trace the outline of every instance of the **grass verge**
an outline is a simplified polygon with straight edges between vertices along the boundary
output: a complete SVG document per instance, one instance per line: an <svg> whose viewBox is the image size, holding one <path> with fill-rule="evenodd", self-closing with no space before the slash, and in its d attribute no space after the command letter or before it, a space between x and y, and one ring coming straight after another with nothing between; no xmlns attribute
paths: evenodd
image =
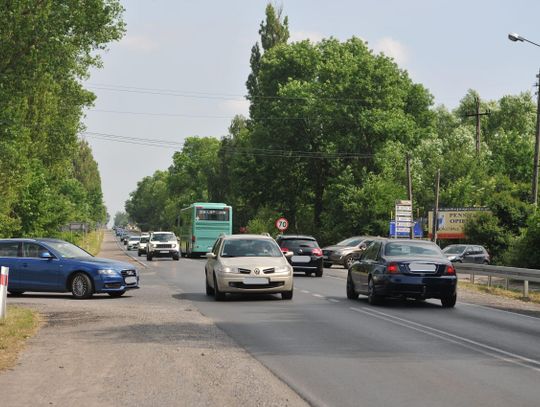
<svg viewBox="0 0 540 407"><path fill-rule="evenodd" d="M40 324L40 319L39 315L36 311L26 308L16 306L8 305L6 314L7 316L5 320L0 322L0 371L10 368L14 365L20 352L23 348L26 340L35 334Z"/></svg>
<svg viewBox="0 0 540 407"><path fill-rule="evenodd" d="M528 302L536 303L540 303L540 293L536 292L529 291L529 300L523 298L523 291L515 289L511 289L507 290L503 288L495 286L489 287L487 285L479 284L475 284L468 282L460 280L459 283L459 287L478 292L491 294L496 295L507 298L516 299Z"/></svg>

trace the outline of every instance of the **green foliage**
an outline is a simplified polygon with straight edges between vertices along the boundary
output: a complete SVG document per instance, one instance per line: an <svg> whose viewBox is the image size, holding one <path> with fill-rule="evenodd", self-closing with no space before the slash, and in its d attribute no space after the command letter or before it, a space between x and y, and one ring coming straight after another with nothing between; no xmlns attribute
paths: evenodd
<svg viewBox="0 0 540 407"><path fill-rule="evenodd" d="M127 213L118 211L115 215L114 218L114 226L124 228L130 223L129 221L129 217Z"/></svg>
<svg viewBox="0 0 540 407"><path fill-rule="evenodd" d="M508 233L500 225L497 217L493 214L489 212L482 212L468 219L465 225L465 234L470 241L483 244L486 248L492 257L492 262L496 264L501 256L508 248L510 241Z"/></svg>
<svg viewBox="0 0 540 407"><path fill-rule="evenodd" d="M107 43L122 38L124 27L121 17L122 8L117 0L94 0L83 2L79 0L53 1L14 0L0 3L0 158L0 176L3 180L3 198L0 204L0 235L52 235L62 226L71 221L83 221L95 224L104 222L106 216L102 198L99 174L88 145L78 140L84 108L92 104L95 96L81 87L81 80L88 77L89 68L100 66L99 50L104 49Z"/></svg>
<svg viewBox="0 0 540 407"><path fill-rule="evenodd" d="M247 232L255 234L269 233L277 237L277 230L275 226L275 222L281 215L271 208L264 206L259 209L254 217L250 219L247 225Z"/></svg>

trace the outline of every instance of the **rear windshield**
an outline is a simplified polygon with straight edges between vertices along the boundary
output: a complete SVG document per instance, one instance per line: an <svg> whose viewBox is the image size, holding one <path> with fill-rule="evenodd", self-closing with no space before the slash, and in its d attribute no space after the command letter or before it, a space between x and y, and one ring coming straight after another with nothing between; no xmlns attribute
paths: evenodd
<svg viewBox="0 0 540 407"><path fill-rule="evenodd" d="M161 234L156 234L152 235L152 240L155 241L159 241L164 242L176 240L176 238L174 234L172 233L159 233Z"/></svg>
<svg viewBox="0 0 540 407"><path fill-rule="evenodd" d="M442 253L436 245L428 243L416 243L396 242L392 242L385 245L385 255L388 256L410 257L421 256L426 256L441 257Z"/></svg>
<svg viewBox="0 0 540 407"><path fill-rule="evenodd" d="M229 208L219 209L212 209L196 208L196 220L224 221L229 221Z"/></svg>
<svg viewBox="0 0 540 407"><path fill-rule="evenodd" d="M280 241L280 247L285 247L291 250L291 249L306 248L317 248L319 247L317 242L313 240L303 239L285 239Z"/></svg>

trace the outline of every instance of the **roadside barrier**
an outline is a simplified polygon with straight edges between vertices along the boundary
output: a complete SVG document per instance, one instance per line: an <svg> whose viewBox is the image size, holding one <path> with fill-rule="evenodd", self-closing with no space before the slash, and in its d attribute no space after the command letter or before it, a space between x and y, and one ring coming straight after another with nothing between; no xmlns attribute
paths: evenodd
<svg viewBox="0 0 540 407"><path fill-rule="evenodd" d="M6 303L8 283L9 268L2 266L0 272L0 320L4 320L6 317Z"/></svg>
<svg viewBox="0 0 540 407"><path fill-rule="evenodd" d="M505 278L505 288L508 289L509 281L512 280L523 281L523 298L529 298L529 281L536 282L540 282L540 270L514 267L496 266L484 264L454 263L456 269L458 273L467 274L471 276L471 282L474 283L475 275L488 276L488 286L491 286L491 277Z"/></svg>

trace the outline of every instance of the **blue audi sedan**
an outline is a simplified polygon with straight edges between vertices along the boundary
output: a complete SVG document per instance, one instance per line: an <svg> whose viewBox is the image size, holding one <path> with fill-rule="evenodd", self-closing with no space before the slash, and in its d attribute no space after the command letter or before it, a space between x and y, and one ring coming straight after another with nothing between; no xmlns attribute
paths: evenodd
<svg viewBox="0 0 540 407"><path fill-rule="evenodd" d="M20 295L27 291L34 292L71 292L74 298L81 299L86 299L97 293L106 293L113 297L121 297L127 290L139 288L139 275L137 271L131 264L95 257L77 246L63 240L45 239L0 239L0 266L9 267L8 292L13 295Z"/></svg>

